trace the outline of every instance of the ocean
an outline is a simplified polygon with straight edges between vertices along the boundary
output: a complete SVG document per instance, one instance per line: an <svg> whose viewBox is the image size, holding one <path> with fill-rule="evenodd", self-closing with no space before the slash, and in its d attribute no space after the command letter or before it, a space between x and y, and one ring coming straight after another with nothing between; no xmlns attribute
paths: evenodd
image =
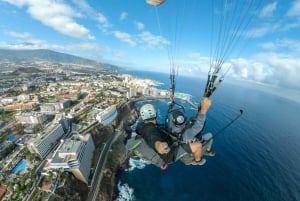
<svg viewBox="0 0 300 201"><path fill-rule="evenodd" d="M225 79L221 86L216 91L212 98L212 105L207 115L207 121L204 132L216 133L226 125L239 114L240 108L244 111L243 115L233 124L215 138L213 147L216 152L215 157L206 158L206 164L202 166L187 166L180 162L173 163L164 171L152 165L139 161L131 161L133 168L121 172L118 179L119 191L119 197L115 200L156 201L285 201L300 201L300 123L300 103L266 92L258 85L244 85L238 82L230 82ZM203 93L205 80L188 77L178 76L176 83L176 91L191 94L193 103L198 104ZM156 80L165 83L158 88L168 89L170 81L168 74L138 71L130 71L126 73L142 78L147 78ZM187 114L191 116L197 112L192 109L187 109ZM161 109L161 117L165 109Z"/></svg>

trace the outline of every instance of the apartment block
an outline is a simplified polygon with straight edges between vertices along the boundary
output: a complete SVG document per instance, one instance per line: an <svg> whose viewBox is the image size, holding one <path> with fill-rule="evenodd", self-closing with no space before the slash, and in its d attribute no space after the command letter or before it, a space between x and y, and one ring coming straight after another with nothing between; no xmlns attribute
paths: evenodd
<svg viewBox="0 0 300 201"><path fill-rule="evenodd" d="M88 184L88 180L90 172L91 165L92 163L93 153L95 146L93 141L91 135L88 134L83 136L79 135L75 135L70 138L63 141L61 145L56 152L56 153L49 161L44 168L44 170L59 169L63 169L66 171L72 172L76 178Z"/></svg>

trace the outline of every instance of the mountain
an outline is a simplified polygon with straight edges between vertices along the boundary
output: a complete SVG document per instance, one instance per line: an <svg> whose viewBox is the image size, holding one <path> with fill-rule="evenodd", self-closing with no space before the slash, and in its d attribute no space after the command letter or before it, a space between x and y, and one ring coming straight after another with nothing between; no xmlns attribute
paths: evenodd
<svg viewBox="0 0 300 201"><path fill-rule="evenodd" d="M46 61L54 63L71 63L76 64L93 66L94 67L101 70L117 70L120 68L119 67L109 64L98 62L93 60L80 57L64 53L62 53L50 50L43 49L31 50L16 50L0 49L0 62L9 62L16 63L27 62Z"/></svg>
<svg viewBox="0 0 300 201"><path fill-rule="evenodd" d="M31 74L38 73L42 72L42 71L36 68L32 67L22 68L23 67L19 68L12 72L11 75L19 76L23 74L28 75L26 74Z"/></svg>

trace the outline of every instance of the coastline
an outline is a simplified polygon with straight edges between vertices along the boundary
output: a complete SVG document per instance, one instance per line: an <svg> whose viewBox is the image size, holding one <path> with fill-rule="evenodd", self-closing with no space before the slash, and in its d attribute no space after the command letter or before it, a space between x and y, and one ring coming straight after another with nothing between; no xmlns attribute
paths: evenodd
<svg viewBox="0 0 300 201"><path fill-rule="evenodd" d="M113 201L117 198L119 194L118 183L118 176L120 172L129 167L129 157L128 157L124 142L126 140L128 133L126 133L126 129L128 125L134 123L138 115L135 109L135 103L140 101L152 99L154 100L159 99L168 99L168 97L155 97L141 96L127 102L118 109L119 113L116 128L122 131L121 134L113 144L111 148L111 151L107 157L107 162L105 166L105 173L103 176L100 186L101 186L98 197L100 201Z"/></svg>
<svg viewBox="0 0 300 201"><path fill-rule="evenodd" d="M125 131L126 125L132 121L132 115L137 115L135 114L134 105L135 101L130 101L118 108L119 116L118 114L116 128L117 129L121 130L121 134L116 140L113 144L111 148L112 151L108 154L104 172L101 182L98 197L98 201L109 201L109 200L113 201L118 195L118 190L117 186L118 180L118 175L120 171L126 168L126 162L128 159L125 148L124 141L126 139L127 135ZM114 128L112 126L111 132L114 132Z"/></svg>

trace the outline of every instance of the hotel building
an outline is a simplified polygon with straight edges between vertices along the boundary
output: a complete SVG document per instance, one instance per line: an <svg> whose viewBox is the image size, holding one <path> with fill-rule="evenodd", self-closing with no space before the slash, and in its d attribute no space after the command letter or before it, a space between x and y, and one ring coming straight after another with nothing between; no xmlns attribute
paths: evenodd
<svg viewBox="0 0 300 201"><path fill-rule="evenodd" d="M15 115L15 120L21 123L22 124L40 124L44 123L47 119L47 115L41 113L35 112L20 112Z"/></svg>
<svg viewBox="0 0 300 201"><path fill-rule="evenodd" d="M96 116L96 120L104 126L106 126L111 123L115 120L118 114L116 107L116 105L113 105L103 110L101 109L95 109L100 111L99 112Z"/></svg>
<svg viewBox="0 0 300 201"><path fill-rule="evenodd" d="M92 165L93 152L95 148L91 135L88 134L83 136L79 135L75 135L71 138L64 140L66 141L61 141L61 144L56 151L52 158L48 160L48 162L44 168L44 170L59 169L64 169L65 171L69 171L73 173L76 178L84 182L84 183L88 183L88 179L90 174L91 163Z"/></svg>
<svg viewBox="0 0 300 201"><path fill-rule="evenodd" d="M37 138L34 142L29 143L28 146L27 146L31 153L36 153L44 160L51 151L57 144L61 138L65 135L65 132L61 124L56 124L53 129L51 129L49 133Z"/></svg>

